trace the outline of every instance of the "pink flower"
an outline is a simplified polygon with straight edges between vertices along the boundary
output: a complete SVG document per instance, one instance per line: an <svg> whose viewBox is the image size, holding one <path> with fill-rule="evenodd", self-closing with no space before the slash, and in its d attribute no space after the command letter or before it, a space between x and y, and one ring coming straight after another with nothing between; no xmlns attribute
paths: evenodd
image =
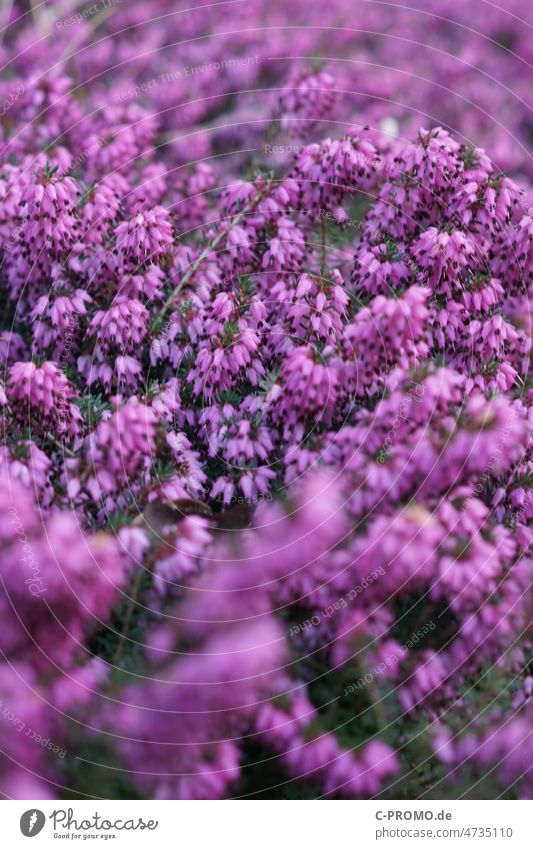
<svg viewBox="0 0 533 849"><path fill-rule="evenodd" d="M78 407L71 401L75 393L64 373L52 362L48 361L39 367L32 362L18 362L11 366L9 372L9 385L7 391L8 400L13 407L17 418L23 424L30 423L37 432L45 434L48 430L75 437L80 429L82 417Z"/></svg>
<svg viewBox="0 0 533 849"><path fill-rule="evenodd" d="M116 229L116 250L122 254L127 262L135 266L145 263L153 263L168 251L173 243L173 230L169 212L160 206L156 206L150 209L143 210L139 209L129 221L121 222Z"/></svg>

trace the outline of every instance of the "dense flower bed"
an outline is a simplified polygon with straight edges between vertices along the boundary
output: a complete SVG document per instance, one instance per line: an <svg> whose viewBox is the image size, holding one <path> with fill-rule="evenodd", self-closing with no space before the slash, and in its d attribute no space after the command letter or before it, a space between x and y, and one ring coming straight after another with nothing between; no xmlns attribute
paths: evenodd
<svg viewBox="0 0 533 849"><path fill-rule="evenodd" d="M84 16L69 2L14 7L1 53L6 70L0 163L1 349L0 625L0 791L13 798L92 796L108 798L353 797L531 796L533 792L532 622L531 295L533 216L529 193L531 120L526 2L514 0L504 12L479 0L463 10L425 1L418 9L375 3L292 4L290 22L280 5L249 1L188 10L162 1L111 5Z"/></svg>

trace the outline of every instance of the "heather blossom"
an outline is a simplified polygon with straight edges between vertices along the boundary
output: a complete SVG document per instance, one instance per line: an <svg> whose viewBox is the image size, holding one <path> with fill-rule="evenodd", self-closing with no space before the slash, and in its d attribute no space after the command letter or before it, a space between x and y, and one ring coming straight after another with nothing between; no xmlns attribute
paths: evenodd
<svg viewBox="0 0 533 849"><path fill-rule="evenodd" d="M127 263L137 265L146 262L154 262L172 243L172 225L168 212L160 206L156 206L151 209L144 211L140 210L128 221L121 222L116 229L116 251L121 253Z"/></svg>
<svg viewBox="0 0 533 849"><path fill-rule="evenodd" d="M41 433L49 430L70 436L75 436L79 433L82 417L78 408L72 401L76 394L66 376L53 361L46 361L40 367L30 361L13 363L9 371L9 384L7 390L7 398L13 409L15 417L21 425L28 423L37 431Z"/></svg>
<svg viewBox="0 0 533 849"><path fill-rule="evenodd" d="M334 0L324 7L295 0L289 12L267 3L213 4L184 13L174 2L114 5L74 29L51 27L47 7L15 3L1 50L8 74L0 89L0 286L2 298L0 417L4 434L0 450L0 750L0 791L10 798L85 797L195 799L266 796L415 798L440 792L451 798L479 779L488 797L530 797L533 464L531 367L533 246L527 22L524 0L510 0L505 9L481 2L450 10L431 0L422 9ZM57 740L57 753L35 741Z"/></svg>

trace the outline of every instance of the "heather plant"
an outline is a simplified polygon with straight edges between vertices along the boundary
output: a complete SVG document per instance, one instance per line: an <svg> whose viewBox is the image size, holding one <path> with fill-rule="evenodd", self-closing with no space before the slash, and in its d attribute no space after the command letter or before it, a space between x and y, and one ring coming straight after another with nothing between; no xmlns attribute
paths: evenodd
<svg viewBox="0 0 533 849"><path fill-rule="evenodd" d="M160 1L119 5L103 18L51 28L73 16L73 3L14 4L1 53L13 97L0 116L0 290L1 294L0 609L0 791L11 798L388 798L531 797L532 657L531 283L533 267L533 223L526 142L530 135L526 3L515 0L505 12L479 0L466 10L425 3L418 9L334 0L325 9L295 2L291 26L278 6L254 1L188 10ZM321 28L333 60L319 68Z"/></svg>

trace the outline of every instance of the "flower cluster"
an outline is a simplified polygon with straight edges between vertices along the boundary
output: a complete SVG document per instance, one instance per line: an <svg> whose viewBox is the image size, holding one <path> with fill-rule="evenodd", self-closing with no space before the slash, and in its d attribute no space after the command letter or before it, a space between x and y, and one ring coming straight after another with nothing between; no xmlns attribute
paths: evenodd
<svg viewBox="0 0 533 849"><path fill-rule="evenodd" d="M3 54L20 94L0 118L1 449L0 454L0 750L0 792L10 797L98 796L209 799L256 795L359 798L401 792L411 799L440 786L453 798L458 776L490 773L488 795L531 796L531 696L533 400L531 385L533 220L528 181L533 173L524 149L531 130L524 66L531 52L519 21L525 2L454 9L448 21L435 0L418 9L362 3L357 28L338 23L354 13L348 0L313 6L295 0L287 28L275 3L213 4L185 13L166 0L123 5L82 31L73 56L63 30L47 38L48 8L15 4ZM335 55L327 68L303 65L289 56ZM405 52L430 26L432 49ZM507 132L487 119L491 109L505 117ZM417 110L401 105L409 88Z"/></svg>

